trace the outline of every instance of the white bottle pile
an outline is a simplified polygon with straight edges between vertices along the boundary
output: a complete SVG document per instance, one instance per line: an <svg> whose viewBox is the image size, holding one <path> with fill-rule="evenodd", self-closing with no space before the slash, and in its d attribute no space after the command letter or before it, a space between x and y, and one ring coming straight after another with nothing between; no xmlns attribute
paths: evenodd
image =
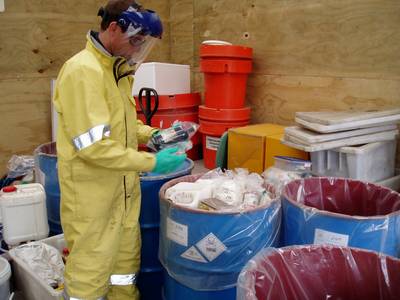
<svg viewBox="0 0 400 300"><path fill-rule="evenodd" d="M245 169L228 170L223 172L219 169L215 169L205 174L194 182L181 182L167 189L165 194L166 198L178 205L195 209L226 211L238 211L250 209L269 204L275 197L266 187L264 180L259 174L254 173L250 173Z"/></svg>
<svg viewBox="0 0 400 300"><path fill-rule="evenodd" d="M274 188L276 194L281 194L285 185L294 180L300 179L302 178L311 177L311 167L312 165L310 161L290 157L280 156L274 156L274 165L263 172L262 175L265 181L265 183Z"/></svg>

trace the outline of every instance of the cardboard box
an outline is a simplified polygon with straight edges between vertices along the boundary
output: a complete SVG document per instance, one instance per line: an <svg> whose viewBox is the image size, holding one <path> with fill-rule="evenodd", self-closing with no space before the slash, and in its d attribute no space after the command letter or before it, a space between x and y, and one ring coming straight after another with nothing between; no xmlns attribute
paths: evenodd
<svg viewBox="0 0 400 300"><path fill-rule="evenodd" d="M229 129L228 134L228 169L241 168L245 168L252 172L261 173L266 169L274 164L274 156L288 156L303 159L309 159L308 153L292 148L281 143L281 140L284 134L284 126L265 123L267 124L261 124Z"/></svg>

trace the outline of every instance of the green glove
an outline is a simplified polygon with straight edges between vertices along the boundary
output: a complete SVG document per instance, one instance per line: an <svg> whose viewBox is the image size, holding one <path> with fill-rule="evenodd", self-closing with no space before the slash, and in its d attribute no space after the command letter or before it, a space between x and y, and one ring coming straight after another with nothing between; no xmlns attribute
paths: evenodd
<svg viewBox="0 0 400 300"><path fill-rule="evenodd" d="M183 163L186 158L186 154L176 154L177 150L178 152L178 147L174 147L172 148L167 148L160 151L156 154L156 164L152 172L156 173L161 174L169 173L174 171Z"/></svg>

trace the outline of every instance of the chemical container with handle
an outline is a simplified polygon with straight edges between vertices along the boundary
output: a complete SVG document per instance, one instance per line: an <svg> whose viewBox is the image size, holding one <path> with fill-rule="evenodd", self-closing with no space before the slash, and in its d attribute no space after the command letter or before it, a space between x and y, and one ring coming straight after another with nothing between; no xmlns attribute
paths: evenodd
<svg viewBox="0 0 400 300"><path fill-rule="evenodd" d="M46 203L46 198L44 189L42 185L37 183L19 185L4 187L0 192L0 204L3 226L3 238L8 245L17 245L22 242L42 239L47 237L49 233L49 229L47 220Z"/></svg>

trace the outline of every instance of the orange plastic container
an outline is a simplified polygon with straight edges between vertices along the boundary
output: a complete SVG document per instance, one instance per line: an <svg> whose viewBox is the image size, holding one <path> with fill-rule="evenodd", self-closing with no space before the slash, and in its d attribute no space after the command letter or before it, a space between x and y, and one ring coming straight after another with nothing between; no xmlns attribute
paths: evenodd
<svg viewBox="0 0 400 300"><path fill-rule="evenodd" d="M163 96L159 96L159 105L157 110L151 120L151 126L163 129L170 127L174 121L188 121L196 123L199 123L198 112L198 107L201 102L200 93L192 93L188 94L182 94ZM201 135L198 131L192 138L193 148L187 152L188 157L193 160L197 160L201 158ZM141 109L136 96L135 97L138 118L144 122L145 122L145 117ZM152 96L151 101L152 107L154 107L155 100Z"/></svg>
<svg viewBox="0 0 400 300"><path fill-rule="evenodd" d="M204 73L205 95L205 106L212 108L233 109L243 108L245 104L246 87L248 74L252 71L252 48L240 46L222 45L202 45L200 49L200 70Z"/></svg>
<svg viewBox="0 0 400 300"><path fill-rule="evenodd" d="M215 109L204 106L199 106L199 116L200 128L199 130L202 134L203 154L204 166L209 169L214 169L215 165L216 155L221 137L224 132L231 128L245 126L249 124L250 118L250 109L249 107L238 109Z"/></svg>
<svg viewBox="0 0 400 300"><path fill-rule="evenodd" d="M251 60L253 56L252 48L236 45L220 45L206 44L202 44L200 50L200 58L211 58L236 59Z"/></svg>

